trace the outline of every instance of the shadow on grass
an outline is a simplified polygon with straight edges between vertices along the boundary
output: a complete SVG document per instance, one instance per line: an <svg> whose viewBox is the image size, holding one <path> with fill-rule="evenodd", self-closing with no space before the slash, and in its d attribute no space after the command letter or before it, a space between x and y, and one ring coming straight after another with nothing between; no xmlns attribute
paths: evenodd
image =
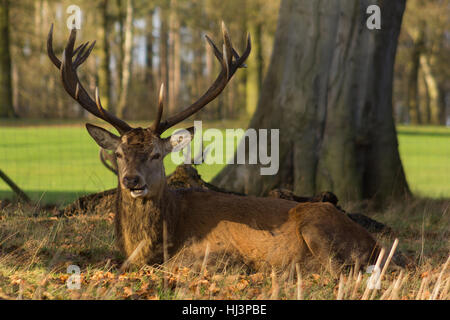
<svg viewBox="0 0 450 320"><path fill-rule="evenodd" d="M445 137L450 138L450 132L438 131L413 131L405 129L397 129L397 133L401 135L415 136L428 137Z"/></svg>
<svg viewBox="0 0 450 320"><path fill-rule="evenodd" d="M71 203L80 197L85 195L90 194L101 191L60 191L24 190L24 191L30 198L34 202L38 202L42 204L48 204L65 205ZM0 200L3 199L16 200L17 196L11 191L0 190Z"/></svg>

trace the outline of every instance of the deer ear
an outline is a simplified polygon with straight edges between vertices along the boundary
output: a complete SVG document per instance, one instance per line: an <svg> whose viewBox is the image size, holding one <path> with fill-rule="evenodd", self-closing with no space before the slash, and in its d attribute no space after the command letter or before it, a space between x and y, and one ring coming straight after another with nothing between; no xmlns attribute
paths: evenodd
<svg viewBox="0 0 450 320"><path fill-rule="evenodd" d="M194 134L195 130L194 127L189 127L191 128L178 130L169 137L164 139L163 138L165 153L167 154L171 152L176 152L180 151L184 148L192 141Z"/></svg>
<svg viewBox="0 0 450 320"><path fill-rule="evenodd" d="M87 130L91 136L96 142L99 146L105 149L110 150L115 150L120 143L120 139L119 137L100 127L87 123L86 126Z"/></svg>

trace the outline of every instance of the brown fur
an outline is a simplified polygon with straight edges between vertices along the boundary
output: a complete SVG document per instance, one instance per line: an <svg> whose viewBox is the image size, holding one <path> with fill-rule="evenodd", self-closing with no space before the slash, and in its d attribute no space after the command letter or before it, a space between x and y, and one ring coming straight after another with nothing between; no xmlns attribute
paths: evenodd
<svg viewBox="0 0 450 320"><path fill-rule="evenodd" d="M280 199L245 197L211 191L189 189L171 191L167 189L165 201L161 201L159 208L152 201L135 199L130 202L120 197L116 225L119 245L126 256L130 256L143 239L149 242L136 257L134 264L163 263L162 248L162 216L166 219L169 232L169 253L172 257L183 249L187 250L191 257L198 258L202 257L209 242L210 253L237 257L243 262L255 268L264 268L270 266L285 268L296 262L306 265L316 262L332 271L337 271L342 264L353 264L357 258L362 264L373 262L377 248L376 242L368 232L341 213L330 203L298 203Z"/></svg>
<svg viewBox="0 0 450 320"><path fill-rule="evenodd" d="M180 140L178 136L171 140L159 138L147 129L134 129L120 138L109 137L103 130L92 128L90 132L100 145L109 146L115 142L116 150L122 156L118 160L118 173L119 183L117 198L116 229L118 245L126 257L134 256L131 262L140 265L147 263L163 263L165 250L168 257L183 255L195 259L202 258L208 246L211 257L231 256L255 268L275 267L283 269L297 262L303 265L319 264L336 273L341 266L359 260L361 265L372 262L378 251L377 243L368 232L344 215L332 203L318 202L299 203L289 200L236 195L201 189L180 189L170 190L167 186L162 157L152 158L156 154L167 155ZM123 177L130 174L139 175L139 185L147 185L149 190L146 196L133 198L131 192L122 182ZM164 222L167 228L167 236L164 240ZM143 243L141 250L135 250Z"/></svg>

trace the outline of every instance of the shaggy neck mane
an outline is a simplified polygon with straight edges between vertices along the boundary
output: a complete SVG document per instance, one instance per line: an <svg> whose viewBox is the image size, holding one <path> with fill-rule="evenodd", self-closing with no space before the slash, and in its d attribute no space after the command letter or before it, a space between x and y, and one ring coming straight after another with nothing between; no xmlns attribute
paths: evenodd
<svg viewBox="0 0 450 320"><path fill-rule="evenodd" d="M174 205L173 196L165 185L159 199L150 199L132 198L129 191L122 190L119 185L117 194L116 227L116 234L120 250L125 254L127 258L134 253L133 261L139 263L160 263L163 259L163 220L170 230L175 224L173 220ZM142 241L146 243L136 250ZM167 239L168 243L171 239Z"/></svg>

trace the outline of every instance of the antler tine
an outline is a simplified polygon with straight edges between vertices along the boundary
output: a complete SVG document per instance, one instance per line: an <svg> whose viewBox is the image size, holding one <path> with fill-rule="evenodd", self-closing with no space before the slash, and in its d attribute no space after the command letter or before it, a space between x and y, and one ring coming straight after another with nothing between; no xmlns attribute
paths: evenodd
<svg viewBox="0 0 450 320"><path fill-rule="evenodd" d="M250 36L247 37L247 45L246 49L240 58L232 46L231 39L224 23L222 21L222 32L224 44L223 45L223 52L222 54L212 40L206 35L206 41L210 44L216 57L222 65L222 69L218 76L211 86L198 100L182 111L160 123L157 129L157 134L161 134L167 129L184 120L201 109L218 96L223 91L227 84L238 68L242 67L245 61L249 55L251 50L251 43ZM237 60L233 61L233 56Z"/></svg>
<svg viewBox="0 0 450 320"><path fill-rule="evenodd" d="M102 106L99 94L99 90L98 87L96 87L95 92L95 100L97 108L102 115L102 116L106 118L107 117L105 113L105 111Z"/></svg>
<svg viewBox="0 0 450 320"><path fill-rule="evenodd" d="M75 69L77 69L80 65L84 63L84 61L88 58L92 51L96 43L96 41L94 41L88 49L87 49L85 53L84 50L89 43L90 42L87 42L85 47L80 51L75 60L74 65Z"/></svg>
<svg viewBox="0 0 450 320"><path fill-rule="evenodd" d="M226 56L224 57L228 67L230 67L232 63L233 55L233 48L231 39L229 35L229 33L224 22L222 20L222 32L224 43L224 50L223 48L224 56L226 53Z"/></svg>
<svg viewBox="0 0 450 320"><path fill-rule="evenodd" d="M215 55L218 59L221 59L222 58L222 54L220 50L218 49L214 43L207 34L205 37L208 42L213 49L213 51ZM236 51L234 47L232 47L232 54L236 61L237 61L241 58L237 51ZM237 68L245 68L248 66L244 63L241 63L240 66L237 62L236 65L238 65ZM247 56L244 60L249 56L247 54Z"/></svg>
<svg viewBox="0 0 450 320"><path fill-rule="evenodd" d="M240 58L238 59L237 64L241 66L242 66L250 54L252 46L251 41L251 36L249 32L247 35L247 43L246 48L244 52Z"/></svg>
<svg viewBox="0 0 450 320"><path fill-rule="evenodd" d="M250 53L251 49L251 43L250 34L248 34L247 39L247 46L241 58L236 50L232 47L232 54L236 61L236 66L238 66L234 69L241 68L246 68L247 66L244 62L248 57ZM205 37L208 42L213 49L213 51L215 55L219 60L222 59L222 54L221 52L207 34ZM234 74L235 70L233 73Z"/></svg>
<svg viewBox="0 0 450 320"><path fill-rule="evenodd" d="M226 45L224 43L223 48L224 55L223 60L225 63L225 74L224 78L228 81L229 77L230 67L231 62L229 56L229 51ZM225 84L226 86L226 81Z"/></svg>
<svg viewBox="0 0 450 320"><path fill-rule="evenodd" d="M164 98L164 83L162 83L160 87L158 103L158 109L157 116L154 122L150 127L151 130L155 132L158 132L163 112Z"/></svg>
<svg viewBox="0 0 450 320"><path fill-rule="evenodd" d="M72 29L66 46L63 53L61 62L54 53L52 44L53 32L53 25L52 25L49 32L47 43L47 49L49 57L53 64L60 69L63 85L68 94L74 99L86 110L97 117L102 119L109 123L116 128L121 135L132 129L126 122L116 117L112 114L102 108L100 100L98 97L98 87L96 90L96 101L93 100L84 88L80 81L76 72L77 68L88 58L95 45L95 41L88 47L89 43L88 42L79 46L75 51L74 46L76 38L76 29ZM74 61L71 61L75 55L77 55Z"/></svg>
<svg viewBox="0 0 450 320"><path fill-rule="evenodd" d="M76 84L75 97L74 96L75 100L78 100L79 96L79 87L80 89L79 83Z"/></svg>
<svg viewBox="0 0 450 320"><path fill-rule="evenodd" d="M219 50L215 44L208 35L205 35L205 37L208 43L213 49L213 51L216 57L219 61L222 59L222 54L220 50Z"/></svg>
<svg viewBox="0 0 450 320"><path fill-rule="evenodd" d="M77 53L79 57L85 49L86 47L89 43L89 41L85 43L83 43L76 48L73 52L73 56L77 55Z"/></svg>
<svg viewBox="0 0 450 320"><path fill-rule="evenodd" d="M52 45L53 37L53 23L50 28L50 29L47 40L47 49L48 55L53 64L59 69L61 68L61 62L56 56L53 49L53 43Z"/></svg>

